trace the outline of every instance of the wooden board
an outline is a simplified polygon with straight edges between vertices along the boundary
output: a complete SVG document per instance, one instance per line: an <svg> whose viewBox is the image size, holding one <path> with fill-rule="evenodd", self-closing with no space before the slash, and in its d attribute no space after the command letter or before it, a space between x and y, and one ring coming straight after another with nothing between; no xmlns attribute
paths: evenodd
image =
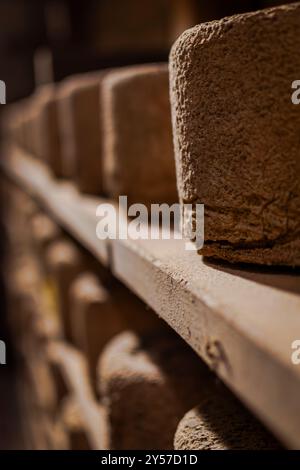
<svg viewBox="0 0 300 470"><path fill-rule="evenodd" d="M300 365L294 365L291 360L293 340L300 339L300 272L258 268L244 268L207 262L194 252L185 250L185 242L181 240L121 240L101 241L96 238L96 208L104 200L79 195L71 183L53 181L44 166L15 149L7 153L2 165L5 171L24 189L29 192L71 233L103 263L110 266L114 274L150 306L181 335L260 419L290 448L300 448Z"/></svg>

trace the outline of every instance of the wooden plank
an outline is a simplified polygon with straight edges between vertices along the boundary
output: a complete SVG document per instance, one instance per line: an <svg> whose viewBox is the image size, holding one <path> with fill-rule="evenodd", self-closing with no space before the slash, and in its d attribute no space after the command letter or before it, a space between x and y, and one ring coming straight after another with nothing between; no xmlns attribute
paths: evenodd
<svg viewBox="0 0 300 470"><path fill-rule="evenodd" d="M95 218L91 217L92 214L85 208L88 202L93 206L94 198L90 197L82 198L76 189L73 185L63 180L58 184L52 177L46 167L37 160L32 158L22 150L19 149L10 153L9 161L2 158L1 165L23 188L27 192L41 203L61 225L92 252L104 265L107 265L109 260L108 253L108 245L104 243L99 244L96 236L95 227Z"/></svg>
<svg viewBox="0 0 300 470"><path fill-rule="evenodd" d="M3 163L5 170L24 188L29 191L76 237L102 262L110 266L115 275L148 304L182 336L261 420L290 448L300 447L300 435L298 431L300 422L300 365L294 365L291 360L293 340L300 339L300 271L291 271L236 267L217 263L208 263L193 251L186 251L184 240L123 240L101 241L96 238L96 208L103 200L79 195L70 184L54 182L41 165L27 158L18 151L13 151Z"/></svg>

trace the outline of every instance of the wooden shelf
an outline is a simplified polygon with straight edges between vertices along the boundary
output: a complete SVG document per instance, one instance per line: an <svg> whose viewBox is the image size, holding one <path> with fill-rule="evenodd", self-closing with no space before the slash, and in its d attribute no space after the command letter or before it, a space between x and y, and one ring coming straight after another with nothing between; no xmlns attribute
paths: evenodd
<svg viewBox="0 0 300 470"><path fill-rule="evenodd" d="M80 195L71 183L54 181L44 166L18 149L6 150L2 160L3 170L25 190L34 196L60 223L104 264L110 267L113 273L150 306L179 333L263 422L289 447L300 448L300 366L293 365L291 359L292 352L291 343L300 337L300 271L290 271L235 267L223 264L207 263L193 251L186 251L184 240L99 240L96 236L96 207L104 200Z"/></svg>

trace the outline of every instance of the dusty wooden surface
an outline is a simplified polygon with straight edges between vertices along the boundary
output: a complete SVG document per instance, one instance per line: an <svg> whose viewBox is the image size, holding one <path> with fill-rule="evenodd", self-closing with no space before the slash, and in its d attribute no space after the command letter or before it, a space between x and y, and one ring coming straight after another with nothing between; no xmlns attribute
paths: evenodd
<svg viewBox="0 0 300 470"><path fill-rule="evenodd" d="M36 198L51 214L103 263L110 266L115 275L147 303L183 337L262 421L288 446L294 448L300 447L299 425L300 421L300 365L294 365L291 360L293 340L300 339L300 272L236 267L223 264L209 264L194 252L185 250L185 242L181 240L122 240L102 241L96 238L96 208L103 200L79 195L71 183L55 182L41 164L15 149L7 154L1 165L13 179Z"/></svg>

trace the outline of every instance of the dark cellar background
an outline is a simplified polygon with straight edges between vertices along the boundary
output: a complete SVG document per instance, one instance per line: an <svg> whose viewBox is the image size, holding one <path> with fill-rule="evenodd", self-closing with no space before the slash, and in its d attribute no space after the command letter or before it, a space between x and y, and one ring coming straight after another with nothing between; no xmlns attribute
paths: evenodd
<svg viewBox="0 0 300 470"><path fill-rule="evenodd" d="M53 80L59 80L72 73L86 71L108 66L167 59L170 45L185 25L190 27L188 15L191 10L198 22L207 21L238 13L290 2L279 0L168 0L160 1L150 0L0 0L0 78L7 83L7 101L10 102L23 97L32 92L38 75L37 69L47 62L47 58L51 55L53 67ZM167 22L169 26L169 31L163 30ZM101 22L105 16L105 25ZM143 41L139 34L143 33Z"/></svg>

